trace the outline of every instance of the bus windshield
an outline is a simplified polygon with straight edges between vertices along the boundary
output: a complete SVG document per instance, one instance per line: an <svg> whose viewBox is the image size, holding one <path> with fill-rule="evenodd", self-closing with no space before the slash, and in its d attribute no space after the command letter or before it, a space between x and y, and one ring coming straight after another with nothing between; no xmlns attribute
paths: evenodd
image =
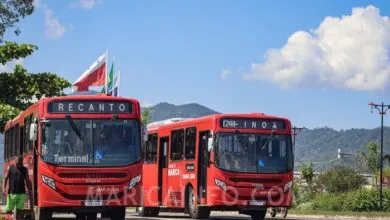
<svg viewBox="0 0 390 220"><path fill-rule="evenodd" d="M57 120L46 121L43 125L43 139L41 149L41 155L44 160L49 163L61 166L121 166L131 164L140 160L140 140L139 125L138 121L134 119L96 120L87 120L71 119Z"/></svg>
<svg viewBox="0 0 390 220"><path fill-rule="evenodd" d="M235 172L254 173L282 173L293 169L293 156L291 140L291 136L285 135L263 134L256 134L240 133L221 133L217 134L216 145L216 165L221 169Z"/></svg>

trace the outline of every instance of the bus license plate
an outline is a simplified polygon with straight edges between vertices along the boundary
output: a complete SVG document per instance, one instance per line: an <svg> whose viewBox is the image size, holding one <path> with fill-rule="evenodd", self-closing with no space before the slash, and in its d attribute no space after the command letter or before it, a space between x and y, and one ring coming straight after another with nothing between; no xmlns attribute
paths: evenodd
<svg viewBox="0 0 390 220"><path fill-rule="evenodd" d="M264 206L265 202L263 201L252 200L251 202L250 200L250 205L260 206Z"/></svg>
<svg viewBox="0 0 390 220"><path fill-rule="evenodd" d="M99 200L86 200L85 202L85 206L101 206L103 205L103 201Z"/></svg>

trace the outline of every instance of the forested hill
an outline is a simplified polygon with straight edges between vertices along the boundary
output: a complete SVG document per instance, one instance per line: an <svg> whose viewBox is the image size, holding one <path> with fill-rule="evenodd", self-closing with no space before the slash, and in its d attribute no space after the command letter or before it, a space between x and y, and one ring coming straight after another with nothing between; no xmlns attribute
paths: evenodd
<svg viewBox="0 0 390 220"><path fill-rule="evenodd" d="M349 164L354 167L356 157L353 155L345 157L341 159L337 159L337 149L340 148L343 153L357 154L360 151L365 151L364 147L368 142L373 141L380 143L380 128L370 129L351 129L338 131L327 127L322 128L308 129L303 131L296 136L296 147L295 152L297 164L298 166L300 162L311 160L319 171L327 167L338 164L347 162ZM390 153L390 127L384 127L384 150L385 154ZM358 160L358 169L363 168Z"/></svg>
<svg viewBox="0 0 390 220"><path fill-rule="evenodd" d="M218 113L218 112L201 105L195 103L180 105L174 105L166 102L162 102L152 107L154 111L153 111L151 119L153 121L165 120L165 119L178 117L179 118L195 118Z"/></svg>

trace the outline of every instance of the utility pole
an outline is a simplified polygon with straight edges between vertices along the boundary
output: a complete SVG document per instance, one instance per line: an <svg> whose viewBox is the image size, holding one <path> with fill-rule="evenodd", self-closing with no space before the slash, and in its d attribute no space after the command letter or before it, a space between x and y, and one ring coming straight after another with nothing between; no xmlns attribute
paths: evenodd
<svg viewBox="0 0 390 220"><path fill-rule="evenodd" d="M295 136L299 134L304 128L305 130L305 127L300 127L292 126L292 130L293 142L293 146L295 146Z"/></svg>
<svg viewBox="0 0 390 220"><path fill-rule="evenodd" d="M371 111L372 113L374 108L378 110L378 111L381 116L381 134L380 153L380 210L382 210L383 206L382 207L383 193L382 187L383 183L383 118L386 113L386 112L390 107L390 105L384 105L383 101L381 104L375 104L372 102L368 104L371 106Z"/></svg>

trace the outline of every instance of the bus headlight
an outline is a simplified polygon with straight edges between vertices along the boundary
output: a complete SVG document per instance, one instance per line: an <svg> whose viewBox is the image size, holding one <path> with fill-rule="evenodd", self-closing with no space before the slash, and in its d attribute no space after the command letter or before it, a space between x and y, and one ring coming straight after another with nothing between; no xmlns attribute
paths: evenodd
<svg viewBox="0 0 390 220"><path fill-rule="evenodd" d="M215 184L219 187L225 191L227 191L227 188L226 183L216 178L215 179Z"/></svg>
<svg viewBox="0 0 390 220"><path fill-rule="evenodd" d="M291 181L287 183L286 183L284 187L284 192L288 191L292 186L292 181Z"/></svg>
<svg viewBox="0 0 390 220"><path fill-rule="evenodd" d="M56 190L56 186L55 181L51 178L48 177L44 175L42 175L42 181L47 185L53 189Z"/></svg>
<svg viewBox="0 0 390 220"><path fill-rule="evenodd" d="M134 187L137 183L141 181L141 175L139 175L131 179L129 184L128 189L130 189Z"/></svg>

